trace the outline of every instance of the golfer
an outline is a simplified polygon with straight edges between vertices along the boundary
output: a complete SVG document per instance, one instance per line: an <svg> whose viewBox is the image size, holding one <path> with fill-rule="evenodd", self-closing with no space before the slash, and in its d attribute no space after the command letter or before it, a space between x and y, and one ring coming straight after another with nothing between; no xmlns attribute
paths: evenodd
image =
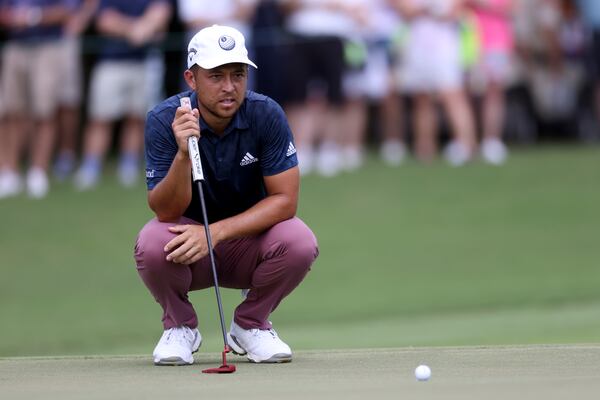
<svg viewBox="0 0 600 400"><path fill-rule="evenodd" d="M292 350L278 336L268 318L278 305L304 278L318 254L316 238L310 229L296 216L299 187L299 171L293 137L281 107L270 98L247 90L248 68L257 66L249 59L243 35L231 27L214 25L197 32L188 45L188 68L183 75L191 90L166 99L148 113L145 131L146 172L149 204L156 216L145 225L139 234L135 248L135 259L140 277L163 310L164 332L153 352L154 364L193 364L193 354L201 345L196 313L188 298L188 292L213 287L213 280L198 195L194 190L186 140L190 136L197 136L204 170L206 205L217 265L217 274L221 287L242 289L246 297L235 310L227 340L234 353L247 356L251 362L287 362L292 360ZM192 108L179 106L181 97L190 97Z"/></svg>

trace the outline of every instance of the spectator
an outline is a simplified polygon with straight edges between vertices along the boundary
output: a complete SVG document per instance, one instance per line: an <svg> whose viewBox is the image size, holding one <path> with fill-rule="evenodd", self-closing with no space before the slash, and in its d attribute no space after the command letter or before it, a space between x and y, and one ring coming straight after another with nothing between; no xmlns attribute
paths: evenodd
<svg viewBox="0 0 600 400"><path fill-rule="evenodd" d="M383 122L384 136L380 152L385 162L396 166L401 162L405 152L402 136L400 113L401 109L392 79L392 75L389 51L392 37L400 23L398 15L386 0L367 0L355 4L354 18L355 24L353 31L356 36L353 41L346 43L346 62L349 68L344 77L343 86L346 99L344 114L342 143L343 167L347 170L352 170L362 166L368 117L368 105L374 102L377 114Z"/></svg>
<svg viewBox="0 0 600 400"><path fill-rule="evenodd" d="M58 105L58 91L62 74L62 27L68 16L67 2L63 0L0 0L0 7L4 16L3 21L7 31L8 40L3 50L2 63L2 85L7 115L7 125L2 144L5 152L4 169L2 176L3 196L15 195L21 191L22 183L19 171L22 144L29 144L29 167L26 177L26 189L31 198L40 198L45 197L49 189L47 173L56 133L55 115Z"/></svg>
<svg viewBox="0 0 600 400"><path fill-rule="evenodd" d="M465 93L460 52L460 39L458 23L464 4L462 0L439 0L435 1L415 0L396 0L395 4L406 19L409 31L409 38L406 44L403 66L402 84L406 91L414 96L414 112L415 152L418 159L427 162L432 160L437 153L436 124L437 116L434 99L438 97L448 117L453 139L446 148L445 153L447 160L454 166L465 164L472 156L475 143L475 132L474 121L470 104Z"/></svg>
<svg viewBox="0 0 600 400"><path fill-rule="evenodd" d="M289 52L285 64L287 81L285 85L287 93L286 110L296 141L301 174L307 174L315 167L322 176L333 176L340 172L342 165L340 146L342 132L344 99L342 87L342 77L345 71L344 54L344 45L356 26L355 13L356 1L316 0L283 0L287 10L286 29L290 32L292 43L288 46ZM318 152L314 150L320 144Z"/></svg>
<svg viewBox="0 0 600 400"><path fill-rule="evenodd" d="M5 140L4 136L6 135L5 120L5 109L3 95L3 89L0 82L0 145L0 168L0 199L6 197L11 193L7 193L5 189L4 179L5 173L5 156L4 152L5 150L4 146ZM4 21L5 17L1 8L0 11L0 53L4 45L4 29L3 31ZM2 75L2 69L0 64L0 78ZM0 80L1 83L1 77Z"/></svg>
<svg viewBox="0 0 600 400"><path fill-rule="evenodd" d="M75 177L75 185L80 190L85 190L95 187L100 177L104 158L109 148L113 124L118 120L123 119L120 147L120 157L118 171L119 182L126 187L134 185L138 181L140 155L143 143L144 117L150 105L148 99L148 85L145 72L145 60L151 45L158 41L168 25L172 12L171 3L167 0L138 0L134 1L100 0L96 28L103 38L98 61L92 73L88 113L89 119L84 136L84 151L82 163Z"/></svg>
<svg viewBox="0 0 600 400"><path fill-rule="evenodd" d="M583 82L583 68L581 60L577 60L576 54L582 51L576 49L583 46L582 34L574 34L578 29L577 15L572 8L565 8L566 3L561 0L531 0L519 2L515 23L518 47L522 62L521 73L531 96L536 116L541 123L553 123L571 120L578 111L578 99ZM578 35L582 38L574 40Z"/></svg>
<svg viewBox="0 0 600 400"><path fill-rule="evenodd" d="M367 56L366 64L362 74L365 79L362 85L365 91L366 99L375 105L375 115L380 124L376 126L381 132L379 154L385 163L392 166L400 165L406 154L406 147L404 141L404 130L403 103L399 92L400 88L396 74L396 65L401 54L405 30L405 26L391 0L381 0L366 3L371 10L370 17L366 30Z"/></svg>
<svg viewBox="0 0 600 400"><path fill-rule="evenodd" d="M284 28L285 15L280 0L261 0L257 5L251 24L252 31L251 35L253 48L248 50L254 54L254 58L261 69L254 72L255 76L255 83L256 91L267 95L280 103L285 100L284 75L280 61L285 59L285 55L286 47L289 42L289 38Z"/></svg>
<svg viewBox="0 0 600 400"><path fill-rule="evenodd" d="M384 8L388 20L392 19L396 21L394 29L387 33L386 46L388 50L388 56L390 65L389 78L389 88L386 96L378 105L378 113L381 124L381 130L382 134L379 152L381 159L387 164L391 166L397 166L401 164L407 153L404 128L405 124L405 109L402 94L401 80L398 76L399 66L402 60L402 56L407 37L407 29L406 25L394 8L394 0L388 0L384 3L388 6Z"/></svg>
<svg viewBox="0 0 600 400"><path fill-rule="evenodd" d="M4 146L0 146L0 199L7 197L11 194L8 187L5 188L5 174L7 173L5 170L5 150ZM2 96L2 90L0 87L0 143L4 143L4 135L6 134L5 127L4 104L4 100Z"/></svg>
<svg viewBox="0 0 600 400"><path fill-rule="evenodd" d="M474 12L477 34L479 41L479 60L476 69L477 77L483 87L482 121L483 135L481 146L481 155L486 162L496 165L503 164L507 156L507 150L502 140L502 136L505 113L505 88L511 78L511 63L513 55L513 33L512 22L513 0L469 0L469 4Z"/></svg>
<svg viewBox="0 0 600 400"><path fill-rule="evenodd" d="M62 180L66 179L73 169L75 165L78 132L80 123L80 112L83 89L81 42L81 36L87 29L98 7L99 0L70 0L70 15L63 28L64 35L63 40L63 55L62 60L65 64L62 70L63 72L62 83L59 87L60 92L60 105L57 119L58 129L57 141L58 147L57 157L54 167L54 174L57 179Z"/></svg>

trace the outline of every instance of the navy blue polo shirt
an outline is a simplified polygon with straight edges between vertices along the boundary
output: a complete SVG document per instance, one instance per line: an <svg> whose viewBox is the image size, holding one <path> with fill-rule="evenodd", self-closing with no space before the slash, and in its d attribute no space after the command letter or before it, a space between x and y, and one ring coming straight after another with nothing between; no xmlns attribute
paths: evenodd
<svg viewBox="0 0 600 400"><path fill-rule="evenodd" d="M248 90L242 104L221 136L216 135L200 117L201 137L199 141L200 152L205 180L204 191L208 217L210 223L236 215L248 209L267 196L263 177L278 174L298 165L292 134L282 108L273 100L266 96ZM167 174L178 149L171 126L181 97L190 97L193 108L197 106L197 95L192 91L187 91L169 98L155 107L148 113L145 131L146 180L148 190L152 190ZM201 210L197 190L194 186L192 202L183 216L202 222Z"/></svg>
<svg viewBox="0 0 600 400"><path fill-rule="evenodd" d="M8 29L7 36L9 40L27 43L38 43L46 41L51 41L59 39L62 35L63 25L60 24L42 26L40 25L19 29ZM68 0L29 0L25 1L21 0L2 0L0 3L0 7L5 7L10 9L14 9L25 6L30 7L38 7L42 9L46 9L50 7L62 6L69 10L70 4Z"/></svg>

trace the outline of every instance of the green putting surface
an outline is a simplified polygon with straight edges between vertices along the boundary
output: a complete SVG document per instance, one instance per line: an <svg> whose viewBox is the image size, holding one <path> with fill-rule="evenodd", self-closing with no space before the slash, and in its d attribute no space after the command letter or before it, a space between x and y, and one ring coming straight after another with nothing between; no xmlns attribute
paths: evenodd
<svg viewBox="0 0 600 400"><path fill-rule="evenodd" d="M154 367L149 356L77 357L45 358L0 358L0 399L163 399L168 398L231 399L238 398L246 400L270 398L279 399L477 399L596 399L600 390L600 345L554 345L550 346L394 348L296 352L293 363L274 365L260 365L248 363L243 357L230 356L229 361L237 366L237 373L225 375L209 375L200 373L202 369L219 365L220 353L197 353L195 365L186 367ZM426 382L416 382L413 369L422 362L432 368L432 379Z"/></svg>

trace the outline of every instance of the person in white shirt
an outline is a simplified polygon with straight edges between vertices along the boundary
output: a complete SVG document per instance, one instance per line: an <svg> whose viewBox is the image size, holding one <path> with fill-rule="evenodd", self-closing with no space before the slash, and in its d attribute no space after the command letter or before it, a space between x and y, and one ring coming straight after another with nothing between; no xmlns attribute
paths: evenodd
<svg viewBox="0 0 600 400"><path fill-rule="evenodd" d="M458 23L464 0L395 0L395 4L407 22L409 31L405 49L402 76L402 87L414 97L415 154L418 159L425 162L433 160L437 153L437 116L435 99L439 99L448 119L452 135L452 139L444 152L450 164L457 166L465 163L471 159L475 145L475 124L472 109L465 91L460 49L460 35Z"/></svg>

